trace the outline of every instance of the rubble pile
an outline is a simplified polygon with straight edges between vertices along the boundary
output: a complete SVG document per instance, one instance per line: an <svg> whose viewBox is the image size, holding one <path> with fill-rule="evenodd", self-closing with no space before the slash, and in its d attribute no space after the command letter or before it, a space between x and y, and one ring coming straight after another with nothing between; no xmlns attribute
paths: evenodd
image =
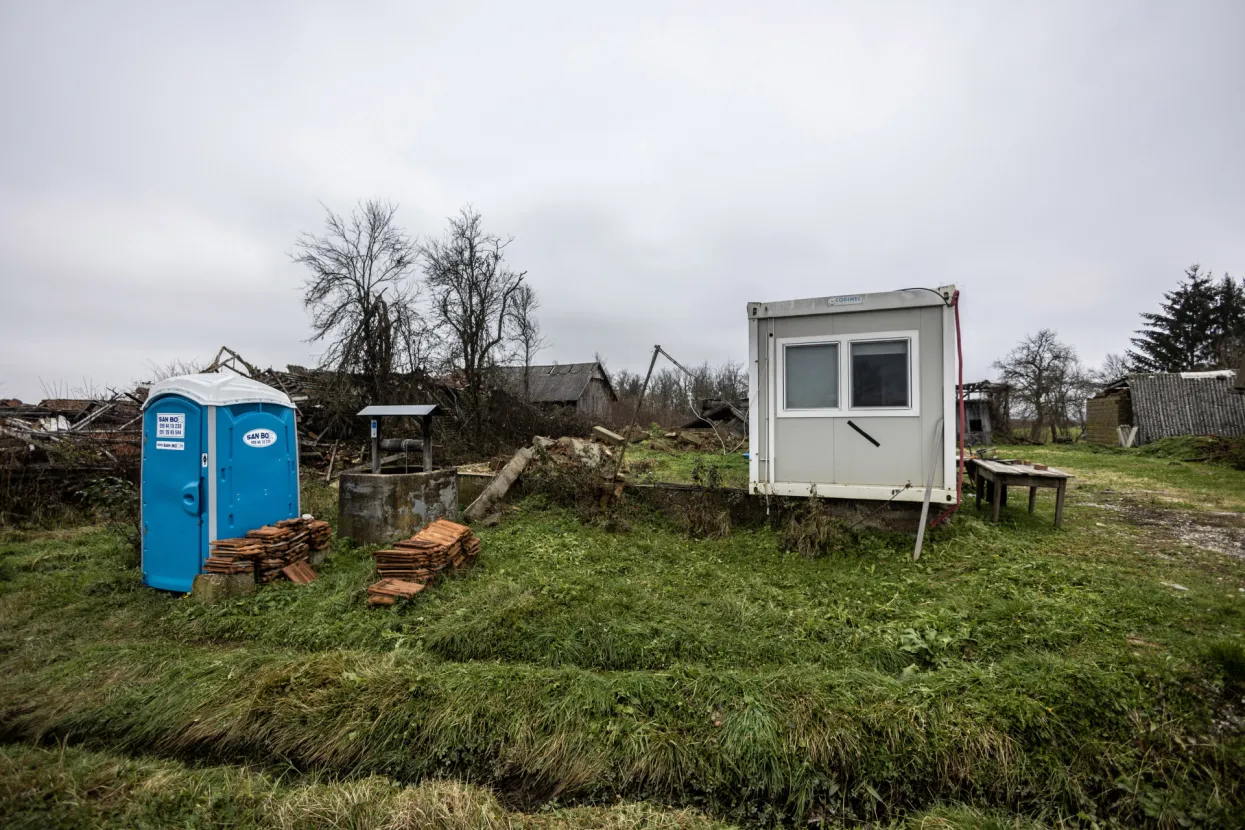
<svg viewBox="0 0 1245 830"><path fill-rule="evenodd" d="M252 573L259 584L268 583L283 577L302 583L312 581L316 576L306 562L311 551L326 550L331 540L331 527L328 522L307 518L291 518L250 531L245 537L215 540L212 544L210 554L205 564L207 573L230 574Z"/></svg>
<svg viewBox="0 0 1245 830"><path fill-rule="evenodd" d="M389 549L376 551L373 555L381 580L369 588L369 605L391 605L396 598L412 596L447 569L464 567L478 556L482 544L469 527L444 519L438 519L410 538L396 543ZM410 585L419 585L411 590Z"/></svg>

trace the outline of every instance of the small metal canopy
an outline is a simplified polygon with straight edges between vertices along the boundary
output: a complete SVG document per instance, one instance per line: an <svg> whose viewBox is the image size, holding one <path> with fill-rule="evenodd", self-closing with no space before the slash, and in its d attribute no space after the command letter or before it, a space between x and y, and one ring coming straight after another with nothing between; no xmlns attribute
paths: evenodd
<svg viewBox="0 0 1245 830"><path fill-rule="evenodd" d="M433 416L440 414L441 410L437 405L370 405L357 412L358 416L371 418L371 473L380 474L382 464L381 450L394 450L403 454L413 451L420 451L422 458L422 470L427 473L433 469L432 444ZM421 439L381 439L378 418L383 417L419 417L421 421Z"/></svg>
<svg viewBox="0 0 1245 830"><path fill-rule="evenodd" d="M371 417L398 416L415 416L419 417L440 414L439 406L435 405L374 405L368 406L358 412L358 416Z"/></svg>
<svg viewBox="0 0 1245 830"><path fill-rule="evenodd" d="M180 395L204 406L225 406L250 403L267 403L295 409L293 402L284 392L249 378L229 373L200 373L169 378L153 384L143 405L144 409L159 397L170 395Z"/></svg>

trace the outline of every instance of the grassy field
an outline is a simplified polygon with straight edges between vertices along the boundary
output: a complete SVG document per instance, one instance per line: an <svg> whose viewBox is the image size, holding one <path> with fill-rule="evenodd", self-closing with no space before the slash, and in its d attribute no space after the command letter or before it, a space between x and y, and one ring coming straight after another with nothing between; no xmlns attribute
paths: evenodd
<svg viewBox="0 0 1245 830"><path fill-rule="evenodd" d="M732 436L724 436L725 447L721 446L709 431L697 430L689 433L696 436L698 446L692 447L680 439L665 439L661 429L650 430L651 439L627 446L626 456L629 470L637 482L663 482L746 489L748 485L748 463L741 440Z"/></svg>
<svg viewBox="0 0 1245 830"><path fill-rule="evenodd" d="M608 533L533 495L482 534L485 550L475 568L392 610L367 609L362 591L373 578L368 550L336 548L316 584L267 586L255 596L212 607L143 589L115 539L100 528L0 534L0 738L0 823L30 826L179 826L201 818L213 798L242 817L234 826L400 826L407 809L464 811L427 826L708 826L712 821L738 824L894 822L926 827L1004 827L1049 824L1241 826L1245 804L1245 472L1140 453L1058 446L1004 450L1075 472L1064 530L1052 529L1050 498L1042 496L1035 517L1013 507L996 526L967 508L953 526L935 532L919 565L910 561L911 537L869 534L844 550L812 560L781 551L770 528L738 529L726 540L691 540L657 517ZM374 799L376 816L350 819Z"/></svg>

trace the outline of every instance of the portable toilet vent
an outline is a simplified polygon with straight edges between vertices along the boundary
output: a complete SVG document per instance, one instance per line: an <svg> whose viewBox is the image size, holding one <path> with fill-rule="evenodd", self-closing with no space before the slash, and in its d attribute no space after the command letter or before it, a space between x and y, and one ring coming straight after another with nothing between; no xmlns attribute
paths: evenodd
<svg viewBox="0 0 1245 830"><path fill-rule="evenodd" d="M190 592L195 576L202 572L212 540L243 536L249 531L299 514L298 446L294 405L286 394L259 382L236 375L209 373L174 377L152 385L144 406L142 458L142 572L145 585L170 591Z"/></svg>

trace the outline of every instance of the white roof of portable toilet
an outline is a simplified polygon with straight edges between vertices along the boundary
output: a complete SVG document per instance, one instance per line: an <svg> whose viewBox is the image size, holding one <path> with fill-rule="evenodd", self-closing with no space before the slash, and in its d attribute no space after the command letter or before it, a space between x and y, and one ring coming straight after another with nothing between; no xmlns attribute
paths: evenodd
<svg viewBox="0 0 1245 830"><path fill-rule="evenodd" d="M159 397L172 394L181 395L202 405L217 406L251 403L268 403L294 408L294 404L287 395L279 390L249 378L229 373L203 373L168 378L152 385L143 408Z"/></svg>

